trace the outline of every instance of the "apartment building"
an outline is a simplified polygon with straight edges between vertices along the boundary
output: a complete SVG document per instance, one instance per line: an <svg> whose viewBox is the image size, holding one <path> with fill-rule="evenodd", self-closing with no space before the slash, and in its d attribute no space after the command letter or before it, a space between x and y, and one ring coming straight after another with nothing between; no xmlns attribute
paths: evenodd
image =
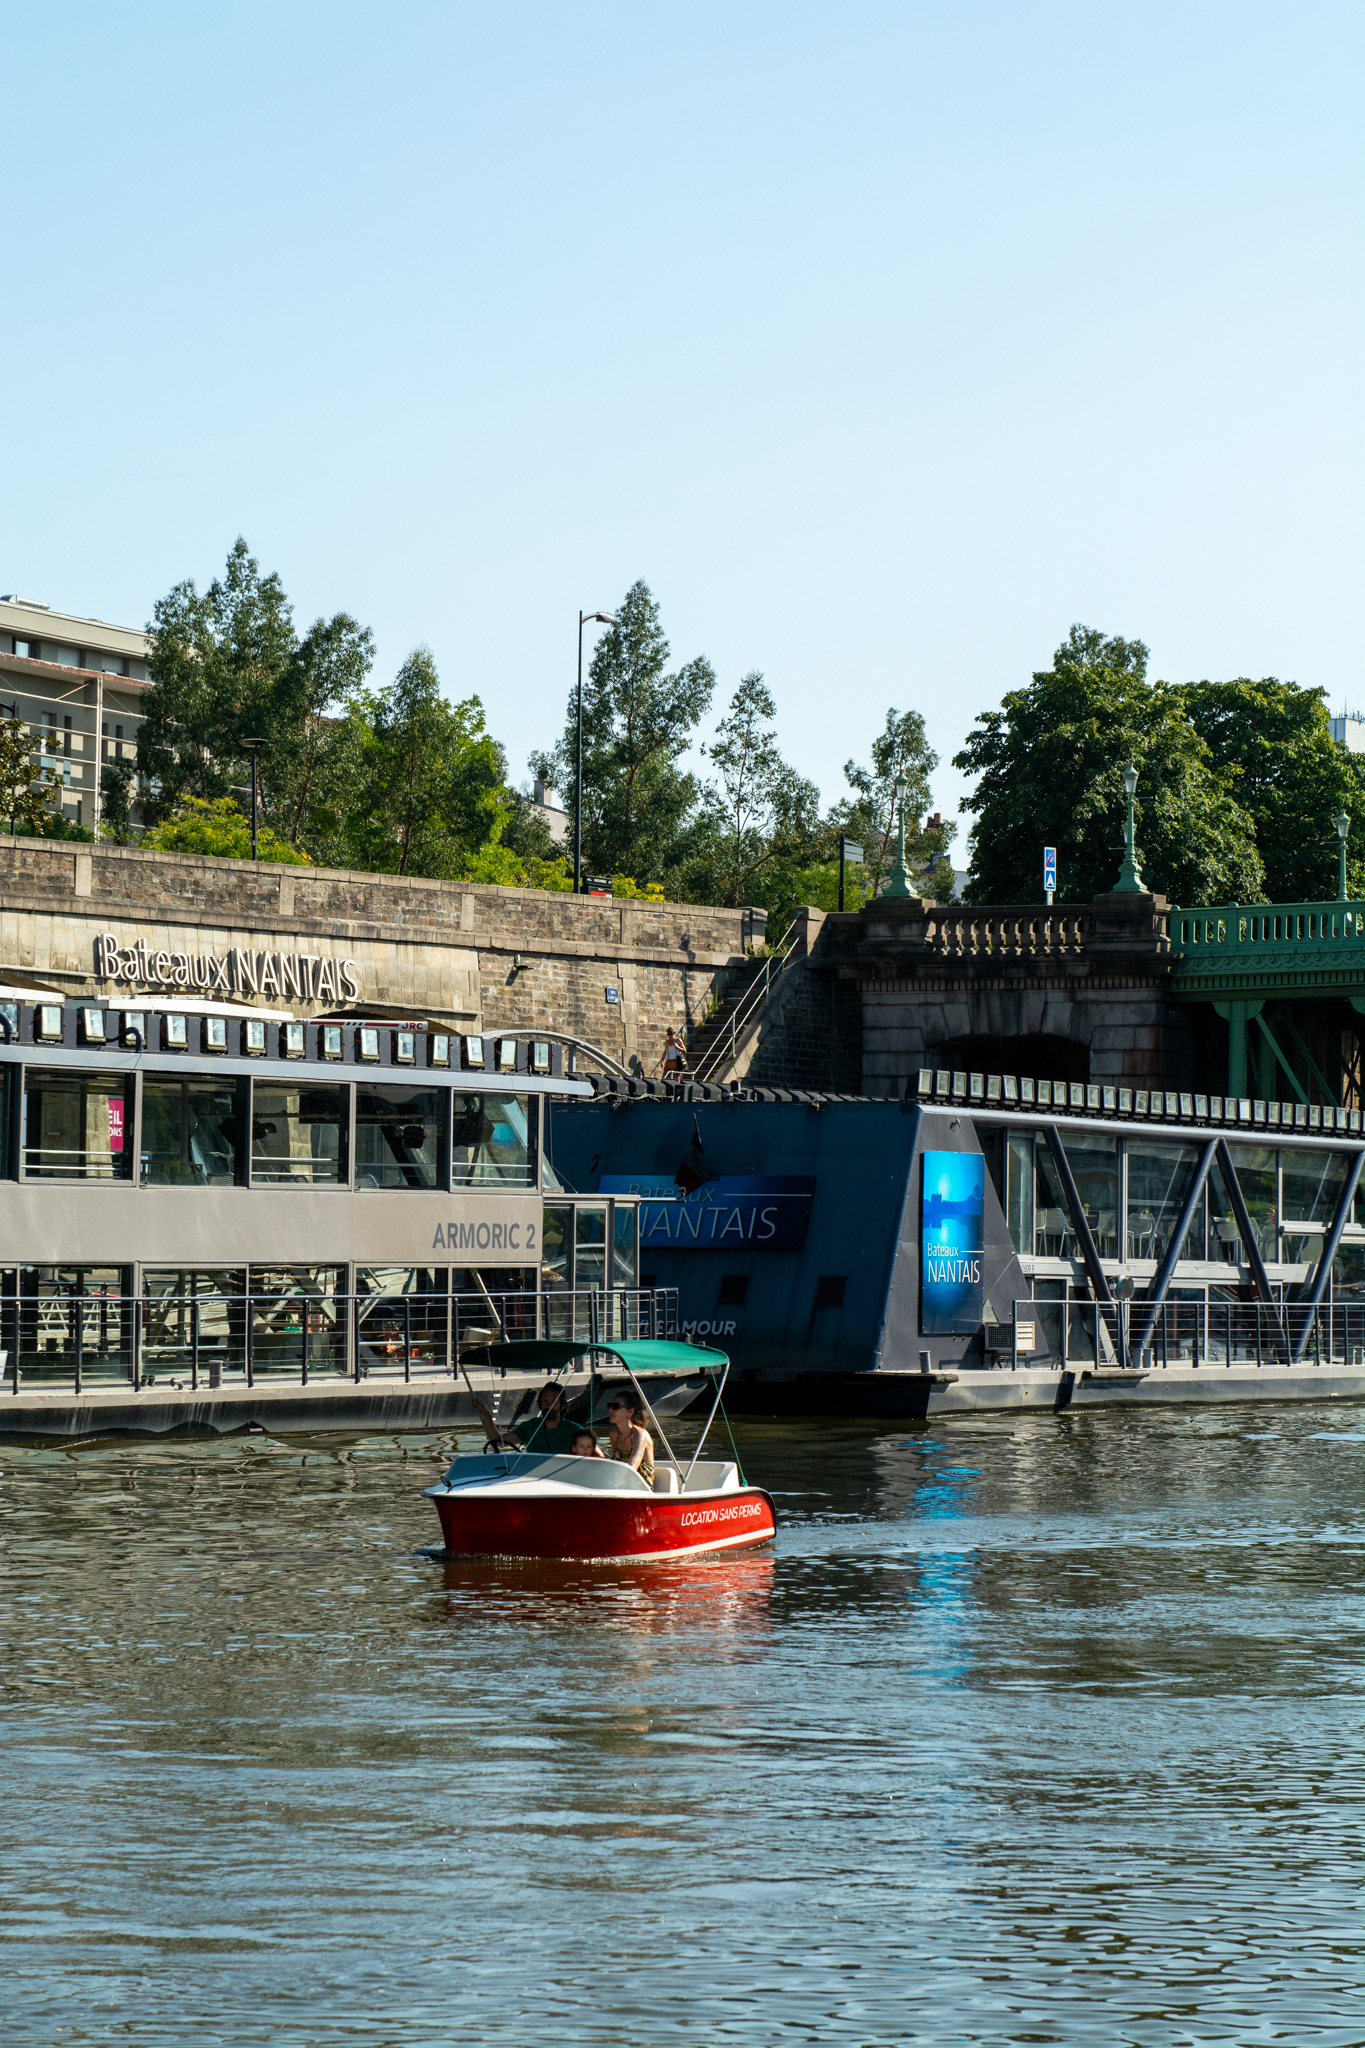
<svg viewBox="0 0 1365 2048"><path fill-rule="evenodd" d="M12 594L0 596L0 716L16 716L28 726L45 763L62 784L61 813L68 821L97 829L100 812L100 776L104 763L134 760L147 682L148 636L143 631L56 611L47 605Z"/></svg>

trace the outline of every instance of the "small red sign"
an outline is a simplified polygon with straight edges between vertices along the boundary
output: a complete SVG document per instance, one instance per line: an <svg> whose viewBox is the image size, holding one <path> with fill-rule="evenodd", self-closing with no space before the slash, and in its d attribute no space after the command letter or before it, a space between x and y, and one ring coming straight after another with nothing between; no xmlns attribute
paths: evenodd
<svg viewBox="0 0 1365 2048"><path fill-rule="evenodd" d="M109 1129L109 1143L111 1152L118 1153L122 1151L124 1146L124 1100L118 1097L111 1097L108 1101Z"/></svg>

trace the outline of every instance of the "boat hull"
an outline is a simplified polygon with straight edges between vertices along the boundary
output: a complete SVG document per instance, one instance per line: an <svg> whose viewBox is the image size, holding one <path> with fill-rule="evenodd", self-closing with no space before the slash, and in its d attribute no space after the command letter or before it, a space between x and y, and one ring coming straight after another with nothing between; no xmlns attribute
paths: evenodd
<svg viewBox="0 0 1365 2048"><path fill-rule="evenodd" d="M455 1555L650 1559L749 1546L773 1540L777 1519L771 1498L763 1489L745 1487L722 1493L673 1495L596 1493L538 1495L520 1491L483 1492L474 1489L432 1494L448 1553Z"/></svg>

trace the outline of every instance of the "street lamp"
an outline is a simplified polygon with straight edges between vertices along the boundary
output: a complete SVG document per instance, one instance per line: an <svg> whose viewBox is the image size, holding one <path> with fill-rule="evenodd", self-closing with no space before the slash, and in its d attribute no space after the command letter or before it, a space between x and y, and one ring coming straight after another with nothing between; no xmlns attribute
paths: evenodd
<svg viewBox="0 0 1365 2048"><path fill-rule="evenodd" d="M1340 862L1338 900L1345 902L1347 898L1347 841L1350 824L1350 815L1343 811L1336 819L1336 827L1340 843Z"/></svg>
<svg viewBox="0 0 1365 2048"><path fill-rule="evenodd" d="M587 613L579 611L576 716L575 840L574 847L574 893L581 893L582 879L583 711L582 684L583 627L589 621L611 625L617 624L615 616L601 612Z"/></svg>
<svg viewBox="0 0 1365 2048"><path fill-rule="evenodd" d="M1113 893L1146 893L1146 885L1137 866L1135 844L1134 798L1138 780L1136 767L1130 764L1122 770L1127 805L1124 856Z"/></svg>
<svg viewBox="0 0 1365 2048"><path fill-rule="evenodd" d="M248 737L240 740L239 744L249 753L251 762L251 857L254 862L258 859L258 752L270 744L266 737Z"/></svg>
<svg viewBox="0 0 1365 2048"><path fill-rule="evenodd" d="M905 803L907 788L905 780L898 775L894 785L895 798L899 813L898 848L896 862L884 893L888 897L906 898L911 894L905 871Z"/></svg>

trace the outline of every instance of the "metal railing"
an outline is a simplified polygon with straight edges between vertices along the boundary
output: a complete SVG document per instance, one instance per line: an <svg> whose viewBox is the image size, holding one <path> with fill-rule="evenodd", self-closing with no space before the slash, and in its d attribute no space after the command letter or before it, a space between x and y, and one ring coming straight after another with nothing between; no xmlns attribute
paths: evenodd
<svg viewBox="0 0 1365 2048"><path fill-rule="evenodd" d="M8 1396L28 1391L86 1393L100 1389L174 1388L193 1392L266 1384L450 1378L459 1373L462 1353L508 1340L549 1339L612 1341L677 1335L679 1290L626 1288L550 1289L546 1291L292 1294L262 1291L192 1296L66 1292L0 1295L0 1386Z"/></svg>
<svg viewBox="0 0 1365 2048"><path fill-rule="evenodd" d="M1140 1358L1135 1350L1149 1310L1140 1299L1124 1305L1080 1301L1018 1300L1013 1324L996 1325L988 1336L988 1355L1013 1366L1055 1365L1068 1370L1122 1370L1150 1372L1174 1366L1198 1368L1365 1365L1365 1303L1308 1304L1166 1299L1161 1307ZM1032 1329L1033 1343L1021 1345L1020 1331Z"/></svg>
<svg viewBox="0 0 1365 2048"><path fill-rule="evenodd" d="M1227 905L1188 910L1173 905L1168 914L1173 951L1186 952L1222 951L1261 954L1298 955L1324 947L1358 948L1365 939L1365 901L1329 901L1247 906Z"/></svg>
<svg viewBox="0 0 1365 2048"><path fill-rule="evenodd" d="M796 945L797 921L793 920L764 957L760 969L736 1001L729 1017L693 1068L691 1078L701 1083L714 1078L723 1070L733 1065L737 1057L739 1039L768 999L773 988L793 957Z"/></svg>

